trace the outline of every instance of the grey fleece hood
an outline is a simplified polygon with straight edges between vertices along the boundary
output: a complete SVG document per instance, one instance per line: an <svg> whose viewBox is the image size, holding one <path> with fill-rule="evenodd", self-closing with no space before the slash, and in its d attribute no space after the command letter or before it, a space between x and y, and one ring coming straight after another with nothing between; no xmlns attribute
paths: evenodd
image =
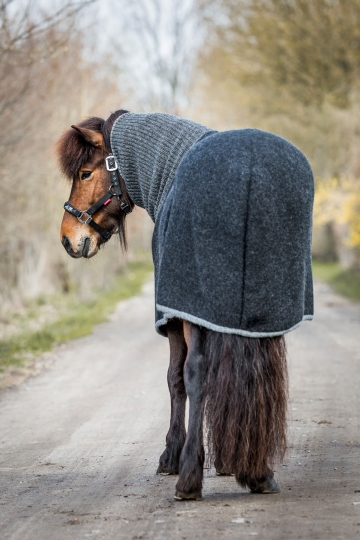
<svg viewBox="0 0 360 540"><path fill-rule="evenodd" d="M111 134L111 147L118 164L121 175L124 180L131 199L137 205L147 210L151 218L155 221L172 185L177 169L185 153L201 138L206 134L214 131L200 124L165 113L125 113L115 121Z"/></svg>

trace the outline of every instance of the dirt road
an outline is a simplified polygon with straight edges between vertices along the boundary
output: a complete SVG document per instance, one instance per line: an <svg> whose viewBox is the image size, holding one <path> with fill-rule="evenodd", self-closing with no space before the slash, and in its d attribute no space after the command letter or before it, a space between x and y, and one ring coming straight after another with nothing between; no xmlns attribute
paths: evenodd
<svg viewBox="0 0 360 540"><path fill-rule="evenodd" d="M56 352L57 359L46 372L28 380L20 387L3 392L0 398L0 539L22 540L109 539L212 539L223 538L294 539L360 539L360 307L336 296L323 284L316 284L316 320L305 323L288 337L291 389L290 418L290 447L285 463L277 468L277 478L282 490L279 495L252 495L238 487L233 478L216 477L213 470L206 471L203 502L178 502L173 499L176 478L155 476L158 459L163 447L169 416L169 401L166 383L167 342L153 331L153 303L152 288L149 284L142 295L120 304L111 321L97 327L93 335L66 345Z"/></svg>

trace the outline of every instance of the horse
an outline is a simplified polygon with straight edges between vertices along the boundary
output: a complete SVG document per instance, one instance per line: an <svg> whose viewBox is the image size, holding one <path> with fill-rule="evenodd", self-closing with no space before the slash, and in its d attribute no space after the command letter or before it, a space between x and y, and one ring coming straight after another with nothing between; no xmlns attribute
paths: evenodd
<svg viewBox="0 0 360 540"><path fill-rule="evenodd" d="M238 484L254 493L273 494L280 491L273 472L274 464L283 459L287 448L287 420L288 382L285 334L260 337L217 331L179 316L167 320L166 329L170 350L170 357L167 379L171 403L170 425L166 438L165 450L160 456L157 475L179 475L175 490L176 500L201 500L206 446L209 462L214 464L217 475L234 476ZM125 181L118 169L111 147L111 131L116 120L128 111L116 111L106 120L94 116L72 126L58 140L56 149L61 171L71 183L70 197L65 207L60 233L61 244L72 258L93 257L112 234L118 234L122 246L126 249L127 243L125 222L134 205ZM189 399L189 417L187 430L185 424L185 407Z"/></svg>

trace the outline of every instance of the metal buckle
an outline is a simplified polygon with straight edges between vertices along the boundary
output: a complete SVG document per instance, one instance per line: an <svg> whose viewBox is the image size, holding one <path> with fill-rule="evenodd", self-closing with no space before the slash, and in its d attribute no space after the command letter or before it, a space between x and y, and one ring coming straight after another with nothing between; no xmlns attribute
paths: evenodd
<svg viewBox="0 0 360 540"><path fill-rule="evenodd" d="M131 207L124 201L120 201L120 206L123 211L127 214L131 213L132 211Z"/></svg>
<svg viewBox="0 0 360 540"><path fill-rule="evenodd" d="M92 216L85 211L83 211L80 216L77 217L78 221L83 224L90 224L88 223L92 220ZM89 217L85 220L82 219L84 215L86 215Z"/></svg>
<svg viewBox="0 0 360 540"><path fill-rule="evenodd" d="M106 167L109 172L114 171L118 169L118 166L114 156L112 155L109 156L105 158L106 163Z"/></svg>

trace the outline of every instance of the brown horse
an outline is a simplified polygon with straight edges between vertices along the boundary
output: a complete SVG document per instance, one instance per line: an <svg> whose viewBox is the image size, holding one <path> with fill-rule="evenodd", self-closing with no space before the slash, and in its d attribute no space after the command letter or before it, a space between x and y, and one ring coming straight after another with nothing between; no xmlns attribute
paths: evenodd
<svg viewBox="0 0 360 540"><path fill-rule="evenodd" d="M201 499L204 458L203 426L206 426L209 458L215 463L217 474L234 475L238 483L256 493L275 493L279 490L270 468L275 460L282 459L286 448L287 371L284 336L254 338L216 332L181 319L172 319L166 324L170 347L170 363L168 371L168 383L171 400L171 416L165 451L161 455L157 472L161 474L179 474L175 499ZM106 165L105 158L111 154L110 135L114 121L126 111L118 111L105 120L93 117L65 132L58 142L57 149L61 170L71 182L71 193L61 227L61 241L68 254L75 258L94 256L110 234L119 233L122 244L126 247L125 224L126 213L134 206L127 192L125 183L117 172L120 185L117 193ZM187 433L185 426L185 405L189 397L189 421ZM93 211L98 200L103 202Z"/></svg>

